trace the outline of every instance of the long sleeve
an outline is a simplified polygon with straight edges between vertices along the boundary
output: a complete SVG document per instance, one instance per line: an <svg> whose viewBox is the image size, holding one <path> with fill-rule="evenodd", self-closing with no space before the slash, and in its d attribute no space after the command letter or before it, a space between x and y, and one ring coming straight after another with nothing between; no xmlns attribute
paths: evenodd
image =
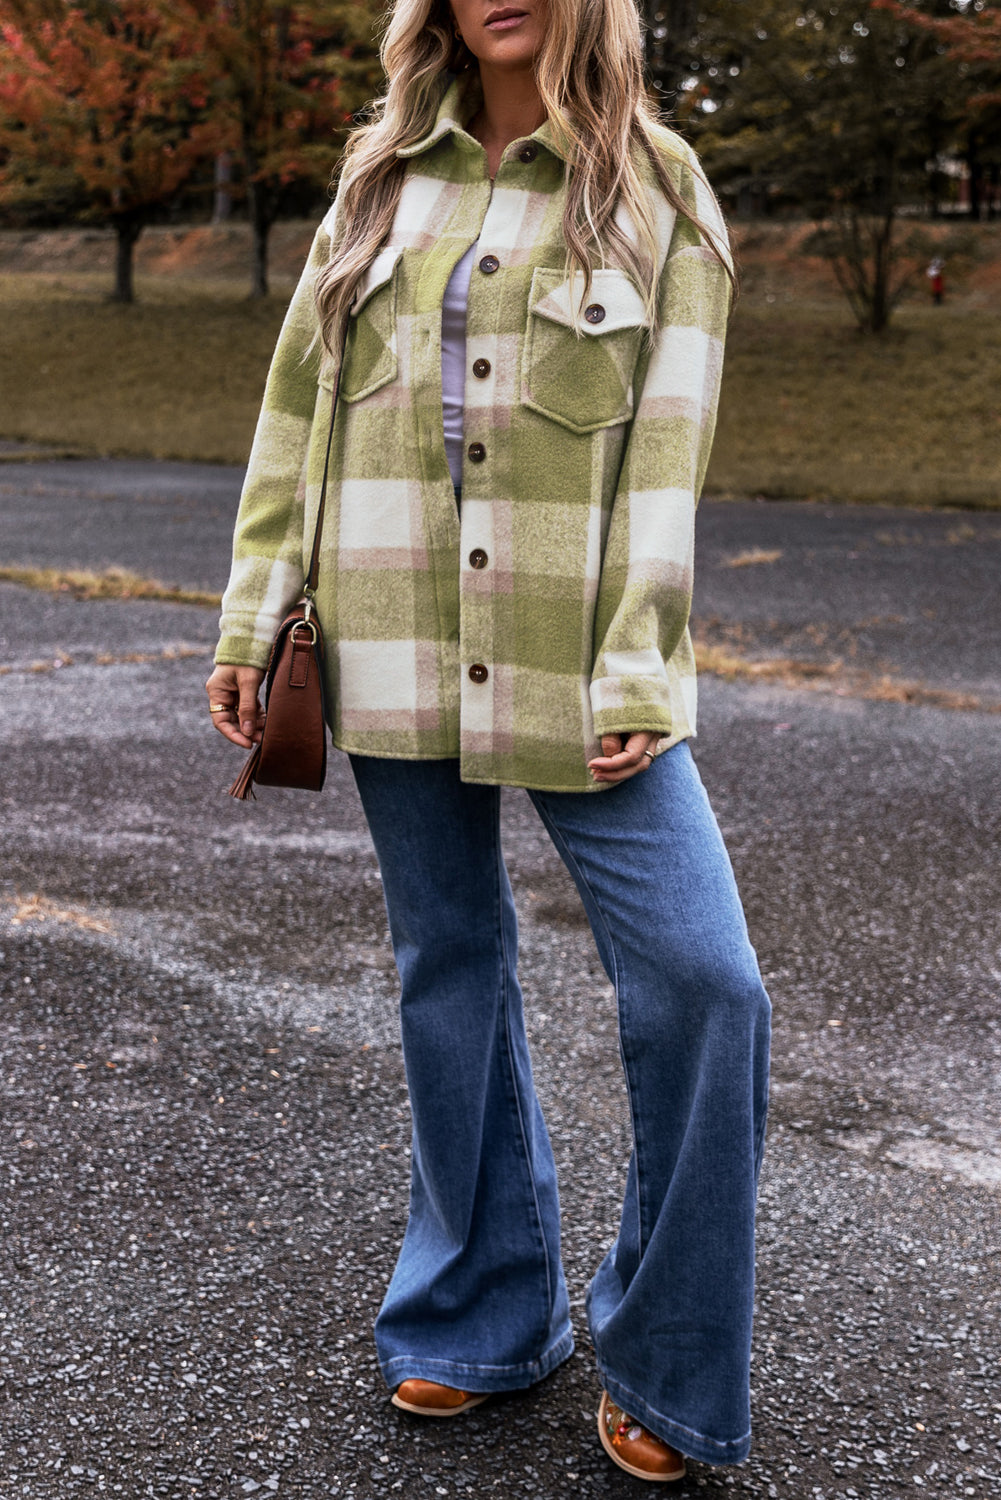
<svg viewBox="0 0 1001 1500"><path fill-rule="evenodd" d="M600 735L653 729L675 739L695 728L694 662L687 629L692 593L694 519L713 441L731 284L723 266L688 219L678 214L659 286L659 328L648 356L613 505L601 571L595 621L595 658L590 691L595 730ZM680 192L726 250L726 232L717 204L693 160L681 168Z"/></svg>
<svg viewBox="0 0 1001 1500"><path fill-rule="evenodd" d="M393 223L357 291L349 318L316 607L326 640L326 684L333 743L351 754L417 759L459 758L463 781L589 793L601 791L587 772L597 733L649 729L670 743L695 732L695 672L688 632L692 521L713 427L729 286L725 272L658 186L653 165L637 152L637 170L650 184L656 231L656 334L637 280L620 264L596 266L582 328L573 311L580 289L565 266L559 233L568 198L563 139L545 122L529 141L510 146L491 186L482 152L462 128L462 82L454 82L424 140L405 148L402 188ZM316 242L277 348L240 510L218 661L264 666L279 621L301 589L329 426L333 361L319 369L313 274L338 248L343 199ZM454 267L473 244L481 246L468 297L462 503L458 511L443 442L440 303ZM655 144L683 200L725 242L719 211L689 149L671 130L655 128ZM616 216L627 239L639 230L622 204Z"/></svg>
<svg viewBox="0 0 1001 1500"><path fill-rule="evenodd" d="M286 315L268 376L236 522L231 575L223 599L216 661L265 668L275 633L288 608L300 594L304 582L303 537L306 468L316 405L320 355L317 340L318 323L314 300L315 273L330 259L330 214L318 230L304 271Z"/></svg>

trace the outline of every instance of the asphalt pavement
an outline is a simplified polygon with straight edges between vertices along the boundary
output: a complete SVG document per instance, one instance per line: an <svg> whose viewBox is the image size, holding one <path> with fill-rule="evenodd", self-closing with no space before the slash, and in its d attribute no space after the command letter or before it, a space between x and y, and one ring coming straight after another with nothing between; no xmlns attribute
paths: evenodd
<svg viewBox="0 0 1001 1500"><path fill-rule="evenodd" d="M210 729L202 688L215 631L214 610L183 604L81 599L0 583L0 1047L5 1231L0 1247L0 1498L71 1496L432 1496L624 1497L645 1492L601 1454L593 1428L598 1391L582 1314L585 1283L612 1236L629 1146L611 999L572 886L522 793L505 798L505 835L522 928L522 973L534 1059L560 1172L578 1353L546 1383L435 1427L393 1410L376 1369L370 1326L405 1222L408 1118L378 871L343 756L335 756L323 796L267 791L247 806L221 795L240 758ZM697 1465L673 1493L831 1500L927 1495L1001 1497L1001 1222L999 806L1001 516L727 502L700 512L696 622L701 636L750 666L731 680L703 676L697 759L727 838L775 1009L773 1105L761 1195L752 1458L732 1471ZM0 466L0 565L130 570L189 588L221 589L240 478L236 471L179 465L71 463ZM900 681L928 690L906 702L872 688ZM770 660L791 664L773 681L749 669Z"/></svg>

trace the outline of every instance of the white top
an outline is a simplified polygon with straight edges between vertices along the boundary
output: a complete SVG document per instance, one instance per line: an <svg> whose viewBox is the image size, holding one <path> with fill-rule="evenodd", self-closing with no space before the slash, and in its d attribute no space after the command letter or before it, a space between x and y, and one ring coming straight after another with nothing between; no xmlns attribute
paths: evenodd
<svg viewBox="0 0 1001 1500"><path fill-rule="evenodd" d="M453 484L458 489L462 483L465 375L466 320L469 285L478 247L474 244L454 268L445 292L442 308L441 342L443 414L446 453Z"/></svg>

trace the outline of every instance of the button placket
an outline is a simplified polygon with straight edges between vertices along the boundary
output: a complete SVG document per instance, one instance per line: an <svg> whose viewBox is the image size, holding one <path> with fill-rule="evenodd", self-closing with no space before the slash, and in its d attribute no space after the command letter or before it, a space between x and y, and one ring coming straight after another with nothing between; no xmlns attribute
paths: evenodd
<svg viewBox="0 0 1001 1500"><path fill-rule="evenodd" d="M471 369L472 377L478 382L487 381L493 374L493 365L489 358L478 355L467 368ZM480 465L486 461L488 453L485 443L481 441L472 441L467 444L465 453L466 463ZM479 273L487 278L502 268L499 256L489 251L481 256L477 264ZM488 206L487 218L481 226L481 243L485 242L489 245L491 232L487 222L490 217L490 210ZM483 563L470 565L482 567ZM471 292L471 296L479 294Z"/></svg>

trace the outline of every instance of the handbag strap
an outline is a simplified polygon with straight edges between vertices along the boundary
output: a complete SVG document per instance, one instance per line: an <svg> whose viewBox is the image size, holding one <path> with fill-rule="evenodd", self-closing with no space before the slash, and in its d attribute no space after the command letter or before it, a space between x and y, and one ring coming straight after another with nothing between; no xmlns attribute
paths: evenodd
<svg viewBox="0 0 1001 1500"><path fill-rule="evenodd" d="M318 581L320 552L326 502L329 468L340 383L346 345L348 326L347 316L345 315L336 374L333 385L330 422L328 431L320 496L311 551L310 564L304 588L304 595L307 601L307 621L309 616Z"/></svg>

